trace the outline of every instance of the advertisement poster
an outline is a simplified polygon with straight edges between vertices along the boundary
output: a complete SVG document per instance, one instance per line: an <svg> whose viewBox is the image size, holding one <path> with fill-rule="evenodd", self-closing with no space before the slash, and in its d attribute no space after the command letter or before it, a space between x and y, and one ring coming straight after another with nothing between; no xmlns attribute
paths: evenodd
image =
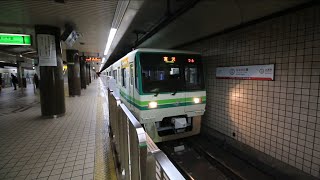
<svg viewBox="0 0 320 180"><path fill-rule="evenodd" d="M216 78L219 79L232 79L251 80L274 80L274 64L271 64L267 65L260 65L244 66L224 67L220 67L216 68Z"/></svg>
<svg viewBox="0 0 320 180"><path fill-rule="evenodd" d="M55 42L55 38L53 35L43 34L38 34L37 37L38 54L39 58L39 66L57 66L56 49Z"/></svg>

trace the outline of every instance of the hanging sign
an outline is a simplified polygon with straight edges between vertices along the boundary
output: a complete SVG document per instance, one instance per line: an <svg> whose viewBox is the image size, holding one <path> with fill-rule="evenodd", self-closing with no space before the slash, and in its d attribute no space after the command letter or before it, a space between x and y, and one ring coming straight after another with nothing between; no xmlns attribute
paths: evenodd
<svg viewBox="0 0 320 180"><path fill-rule="evenodd" d="M260 65L244 66L224 67L220 67L216 68L216 78L219 79L233 79L252 80L274 80L274 64L271 64L267 65Z"/></svg>
<svg viewBox="0 0 320 180"><path fill-rule="evenodd" d="M55 41L55 36L46 34L38 34L37 37L38 54L39 58L39 66L57 66L56 48Z"/></svg>
<svg viewBox="0 0 320 180"><path fill-rule="evenodd" d="M86 60L86 62L91 62L92 61L97 62L101 61L101 58L99 57L87 57Z"/></svg>
<svg viewBox="0 0 320 180"><path fill-rule="evenodd" d="M0 45L26 45L30 46L31 44L31 39L30 35L24 34L12 34L4 33L0 33Z"/></svg>

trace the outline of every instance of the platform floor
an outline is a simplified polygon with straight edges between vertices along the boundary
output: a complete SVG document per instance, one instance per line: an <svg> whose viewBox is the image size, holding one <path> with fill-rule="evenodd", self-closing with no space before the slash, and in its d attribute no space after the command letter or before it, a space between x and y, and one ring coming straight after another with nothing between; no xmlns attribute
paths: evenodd
<svg viewBox="0 0 320 180"><path fill-rule="evenodd" d="M81 97L65 97L66 105L66 112L64 116L54 119L45 119L41 117L41 113L39 99L39 95L35 94L32 85L22 92L21 90L14 91L10 88L3 89L0 95L0 179L86 179L115 179L114 170L110 170L106 165L113 163L111 158L105 155L109 155L112 157L108 151L108 125L106 103L104 96L102 81L99 79L92 82L82 93ZM111 168L115 167L111 164Z"/></svg>

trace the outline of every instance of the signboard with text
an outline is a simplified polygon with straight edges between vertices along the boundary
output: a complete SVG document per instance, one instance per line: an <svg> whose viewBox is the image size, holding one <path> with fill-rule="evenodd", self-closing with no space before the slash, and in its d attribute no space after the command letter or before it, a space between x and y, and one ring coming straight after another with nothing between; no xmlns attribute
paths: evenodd
<svg viewBox="0 0 320 180"><path fill-rule="evenodd" d="M37 37L38 54L39 58L39 66L57 66L56 47L55 40L55 36L46 34L38 34Z"/></svg>
<svg viewBox="0 0 320 180"><path fill-rule="evenodd" d="M24 34L12 34L4 33L0 33L0 45L23 45L30 46L31 44L31 39L30 35Z"/></svg>
<svg viewBox="0 0 320 180"><path fill-rule="evenodd" d="M92 62L92 61L96 62L100 62L101 60L101 58L99 57L87 57L86 60L86 62Z"/></svg>
<svg viewBox="0 0 320 180"><path fill-rule="evenodd" d="M260 65L244 66L224 67L220 67L216 68L216 78L219 79L233 79L252 80L274 80L274 64L271 64L267 65Z"/></svg>

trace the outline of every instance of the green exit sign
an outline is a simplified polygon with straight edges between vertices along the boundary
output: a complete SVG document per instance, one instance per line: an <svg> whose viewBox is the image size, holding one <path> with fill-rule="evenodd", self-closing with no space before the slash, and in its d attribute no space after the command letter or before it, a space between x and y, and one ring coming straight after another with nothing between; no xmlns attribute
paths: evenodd
<svg viewBox="0 0 320 180"><path fill-rule="evenodd" d="M31 39L30 35L22 34L14 34L0 33L0 45L26 45L30 46L31 44Z"/></svg>

